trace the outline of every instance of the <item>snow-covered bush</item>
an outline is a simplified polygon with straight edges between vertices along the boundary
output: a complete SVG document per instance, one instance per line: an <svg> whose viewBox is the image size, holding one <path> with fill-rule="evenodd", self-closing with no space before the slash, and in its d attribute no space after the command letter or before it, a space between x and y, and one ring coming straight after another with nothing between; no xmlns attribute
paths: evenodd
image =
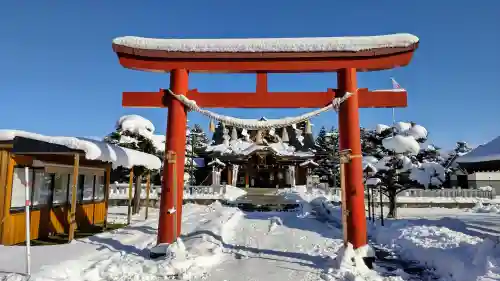
<svg viewBox="0 0 500 281"><path fill-rule="evenodd" d="M380 180L379 183L383 191L388 197L390 201L390 205L389 216L395 216L396 208L396 197L398 193L409 188L421 186L425 188L434 187L440 187L445 180L445 169L441 164L443 159L439 157L438 149L431 145L426 145L428 134L427 130L422 126L414 123L398 122L393 126L381 125L377 125L376 129L370 131L366 130L362 135L366 138L364 142L363 160L364 168L370 167L370 169L374 174L371 176Z"/></svg>

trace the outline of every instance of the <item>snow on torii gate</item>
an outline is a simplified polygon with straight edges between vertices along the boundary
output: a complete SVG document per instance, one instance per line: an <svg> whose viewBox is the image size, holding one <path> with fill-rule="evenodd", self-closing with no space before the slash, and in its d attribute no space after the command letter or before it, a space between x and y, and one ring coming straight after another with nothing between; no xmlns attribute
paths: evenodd
<svg viewBox="0 0 500 281"><path fill-rule="evenodd" d="M339 115L340 149L351 149L353 158L346 166L346 206L348 210L347 226L348 240L356 248L363 246L367 243L363 177L361 152L358 108L407 107L407 91L358 89L356 75L357 71L372 71L389 69L408 65L420 40L411 34L394 34L379 36L315 38L218 39L159 39L135 37L121 37L113 40L113 49L118 56L120 64L126 68L154 72L170 72L170 90L176 94L182 94L195 101L199 107L210 108L321 108L332 102L335 97L342 97L346 92L355 93L340 106ZM175 98L166 90L161 89L157 92L123 92L122 103L123 107L140 107L169 108L167 121L166 150L175 152L177 156L177 163L184 163L185 155L185 133L187 125L186 108L182 102ZM170 186L170 181L165 180L161 195L158 243L172 243L181 231L181 223L184 165L179 165L176 172L165 158L164 179L174 179L173 172L177 173L177 193ZM188 72L217 73L257 73L256 91L252 93L204 93L188 89ZM306 72L337 72L337 81L338 89L329 89L324 92L268 92L267 83L267 73L304 73ZM168 229L176 220L178 229ZM176 200L175 213L170 212Z"/></svg>

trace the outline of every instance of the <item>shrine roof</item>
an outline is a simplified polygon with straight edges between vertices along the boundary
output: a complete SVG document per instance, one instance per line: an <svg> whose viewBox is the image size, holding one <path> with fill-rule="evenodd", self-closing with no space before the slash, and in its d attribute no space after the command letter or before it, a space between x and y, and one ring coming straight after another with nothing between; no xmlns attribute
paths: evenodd
<svg viewBox="0 0 500 281"><path fill-rule="evenodd" d="M341 59L348 62L358 59L369 59L392 56L404 53L412 53L418 46L419 38L411 34L402 33L398 34L371 36L290 38L237 38L215 39L168 39L136 37L132 36L119 37L113 40L113 49L118 55L123 66L129 68L150 71L166 71L177 68L185 68L192 71L235 72L274 71L278 72L295 71L299 72L312 71L332 71L343 67L338 66L327 68L317 65L291 69L284 65L267 70L268 66L256 65L236 66L236 63L241 64L241 60L255 60L252 63L279 59L286 60ZM377 66L373 65L359 64L353 66L364 71L369 70L387 69L408 64L411 57L406 56L397 62L379 62ZM195 64L208 59L213 61L202 66ZM226 60L214 66L214 60ZM159 61L163 65L158 65Z"/></svg>

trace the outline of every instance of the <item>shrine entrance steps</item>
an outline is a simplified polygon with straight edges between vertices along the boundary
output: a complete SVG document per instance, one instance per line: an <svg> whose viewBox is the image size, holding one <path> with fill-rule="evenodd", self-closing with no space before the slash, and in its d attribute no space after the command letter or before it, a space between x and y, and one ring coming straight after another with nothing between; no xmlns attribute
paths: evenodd
<svg viewBox="0 0 500 281"><path fill-rule="evenodd" d="M232 201L218 200L223 204L228 206L237 207L242 210L252 212L252 211L265 212L273 211L284 212L294 211L299 209L300 205L293 201L286 198L280 194L276 194L277 188L247 188L243 189L248 193ZM217 200L213 199L185 199L183 203L191 203L208 205Z"/></svg>
<svg viewBox="0 0 500 281"><path fill-rule="evenodd" d="M247 194L239 198L233 202L228 203L231 205L239 208L245 211L258 211L262 212L269 211L293 211L300 207L297 203L286 198L280 194L277 194L277 188L246 188Z"/></svg>

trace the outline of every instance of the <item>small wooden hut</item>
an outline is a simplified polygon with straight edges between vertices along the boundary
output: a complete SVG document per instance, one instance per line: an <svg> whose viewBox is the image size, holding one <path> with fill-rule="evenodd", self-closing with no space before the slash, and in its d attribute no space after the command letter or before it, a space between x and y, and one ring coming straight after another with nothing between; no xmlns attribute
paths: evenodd
<svg viewBox="0 0 500 281"><path fill-rule="evenodd" d="M75 228L84 231L105 225L107 216L110 172L113 167L121 166L129 168L139 164L150 169L159 169L162 163L158 157L137 151L89 139L66 137L51 137L22 131L0 130L0 244L11 245L25 242L26 171L28 171L28 184L30 192L30 231L31 239L43 238L55 234L68 234L71 241Z"/></svg>

